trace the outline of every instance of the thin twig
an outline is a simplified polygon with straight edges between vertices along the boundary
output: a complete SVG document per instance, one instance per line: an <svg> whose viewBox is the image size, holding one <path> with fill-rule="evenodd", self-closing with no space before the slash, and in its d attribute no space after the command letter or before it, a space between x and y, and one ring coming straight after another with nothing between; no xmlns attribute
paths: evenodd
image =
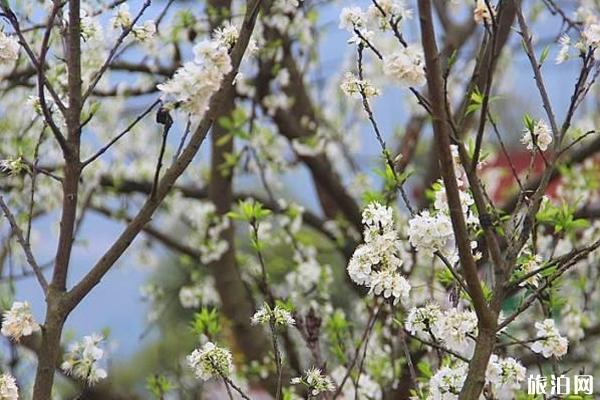
<svg viewBox="0 0 600 400"><path fill-rule="evenodd" d="M48 283L42 272L42 271L33 254L31 248L25 239L22 232L17 223L14 216L6 204L2 196L0 196L0 208L2 208L3 212L10 224L18 242L22 248L26 256L27 261L35 273L36 277L44 292L46 292L48 288Z"/></svg>

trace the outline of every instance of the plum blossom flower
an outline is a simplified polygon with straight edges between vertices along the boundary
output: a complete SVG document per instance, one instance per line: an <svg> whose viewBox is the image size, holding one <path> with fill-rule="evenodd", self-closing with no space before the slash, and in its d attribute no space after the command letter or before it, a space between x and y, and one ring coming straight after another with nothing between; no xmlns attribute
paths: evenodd
<svg viewBox="0 0 600 400"><path fill-rule="evenodd" d="M534 125L533 131L529 130L528 128L523 131L523 135L521 139L521 143L525 144L527 149L531 151L534 151L537 145L541 151L546 151L548 147L553 141L552 132L546 122L542 120L538 120Z"/></svg>
<svg viewBox="0 0 600 400"><path fill-rule="evenodd" d="M231 353L226 349L217 346L211 342L207 342L202 348L196 349L190 354L187 357L188 364L194 371L196 377L204 381L210 380L211 378L216 377L229 376L233 369Z"/></svg>
<svg viewBox="0 0 600 400"><path fill-rule="evenodd" d="M416 215L409 221L408 232L410 244L418 251L431 256L437 251L444 251L453 240L453 231L450 219L447 215L440 213L434 216L430 214L426 209L420 213Z"/></svg>
<svg viewBox="0 0 600 400"><path fill-rule="evenodd" d="M132 33L135 39L141 42L145 42L154 37L156 33L156 23L152 20L146 20L142 26L137 26L133 28Z"/></svg>
<svg viewBox="0 0 600 400"><path fill-rule="evenodd" d="M476 6L473 12L474 21L478 24L484 24L482 23L488 24L492 23L493 18L496 14L496 9L492 6L488 7L485 0L477 0Z"/></svg>
<svg viewBox="0 0 600 400"><path fill-rule="evenodd" d="M18 57L18 53L20 48L19 44L17 40L11 36L7 36L4 32L0 31L0 64L4 63L8 61L15 61Z"/></svg>
<svg viewBox="0 0 600 400"><path fill-rule="evenodd" d="M218 293L215 288L215 279L211 276L202 277L202 281L193 285L181 287L179 293L179 301L183 308L192 309L197 309L202 305L216 305L220 304L220 298Z"/></svg>
<svg viewBox="0 0 600 400"><path fill-rule="evenodd" d="M490 383L496 399L501 400L510 400L514 399L514 392L519 389L526 376L526 368L522 366L520 362L510 357L500 358L495 354L491 356L486 375L486 380Z"/></svg>
<svg viewBox="0 0 600 400"><path fill-rule="evenodd" d="M439 321L444 317L438 305L434 303L431 303L421 307L413 307L409 312L405 322L405 328L412 334L422 335L427 336L432 335L436 336L436 332Z"/></svg>
<svg viewBox="0 0 600 400"><path fill-rule="evenodd" d="M363 212L364 236L365 242L357 247L347 267L350 278L356 283L370 288L370 293L393 299L394 305L401 300L407 302L411 287L407 280L400 273L400 269L403 264L402 254L397 232L394 227L392 209L375 202L368 205Z"/></svg>
<svg viewBox="0 0 600 400"><path fill-rule="evenodd" d="M291 381L292 384L302 384L307 387L309 391L312 396L317 396L322 393L334 391L335 387L331 378L327 376L322 374L321 370L313 367L305 371L303 375L300 377L293 378Z"/></svg>
<svg viewBox="0 0 600 400"><path fill-rule="evenodd" d="M462 388L467 374L467 367L462 365L458 367L444 367L438 370L435 375L432 376L429 382L430 393L428 399L429 400L456 400Z"/></svg>
<svg viewBox="0 0 600 400"><path fill-rule="evenodd" d="M424 58L422 50L414 44L409 46L389 55L385 55L383 61L383 70L384 74L390 77L398 82L407 86L421 86L425 84L426 80L424 66Z"/></svg>
<svg viewBox="0 0 600 400"><path fill-rule="evenodd" d="M555 60L556 64L560 64L569 59L569 53L571 42L571 40L569 36L565 34L563 34L559 39L560 48Z"/></svg>
<svg viewBox="0 0 600 400"><path fill-rule="evenodd" d="M18 389L15 378L9 374L2 374L0 377L0 400L18 400L19 396Z"/></svg>
<svg viewBox="0 0 600 400"><path fill-rule="evenodd" d="M597 48L600 44L600 23L593 23L587 25L582 33L582 37L584 41L585 46L588 47Z"/></svg>
<svg viewBox="0 0 600 400"><path fill-rule="evenodd" d="M377 6L374 4L370 5L367 11L367 15L370 19L378 22L380 29L384 30L388 28L390 20L399 21L412 18L412 10L406 6L405 0L377 0Z"/></svg>
<svg viewBox="0 0 600 400"><path fill-rule="evenodd" d="M375 87L368 81L359 79L356 75L351 72L347 72L344 77L340 85L340 87L344 94L350 97L361 98L363 94L368 98L380 95L379 89Z"/></svg>
<svg viewBox="0 0 600 400"><path fill-rule="evenodd" d="M477 318L475 312L468 310L461 311L455 308L452 308L444 313L443 318L439 319L435 328L436 332L441 332L442 340L448 348L462 354L469 354L474 348L475 341L471 338L477 336Z"/></svg>
<svg viewBox="0 0 600 400"><path fill-rule="evenodd" d="M127 29L131 27L133 20L129 9L129 5L126 3L122 3L116 10L115 15L111 21L113 28L118 28Z"/></svg>
<svg viewBox="0 0 600 400"><path fill-rule="evenodd" d="M219 39L205 40L193 47L195 58L193 62L188 62L178 69L170 80L157 86L164 96L173 98L175 102L181 104L183 109L193 114L203 114L208 107L211 95L219 89L222 79L232 68L228 51L231 38L231 32L225 34L220 30Z"/></svg>
<svg viewBox="0 0 600 400"><path fill-rule="evenodd" d="M266 303L264 303L262 308L256 311L256 313L252 316L251 320L252 324L256 325L260 324L262 325L272 323L277 327L293 326L296 323L290 312L285 309L279 305L272 308Z"/></svg>
<svg viewBox="0 0 600 400"><path fill-rule="evenodd" d="M1 332L4 336L8 337L17 342L24 336L28 336L36 332L40 331L40 327L32 315L30 306L28 302L14 302L10 310L4 313Z"/></svg>
<svg viewBox="0 0 600 400"><path fill-rule="evenodd" d="M538 254L532 254L530 249L525 249L522 253L519 262L518 268L524 275L528 275L539 269L542 265L543 261L542 257ZM539 274L531 275L531 276L519 283L519 286L524 286L528 284L532 285L536 287L539 285Z"/></svg>
<svg viewBox="0 0 600 400"><path fill-rule="evenodd" d="M561 357L567 353L568 347L568 340L560 335L553 319L547 319L543 321L534 323L537 330L537 336L545 338L532 343L531 350L537 353L541 353L545 358L556 357Z"/></svg>
<svg viewBox="0 0 600 400"><path fill-rule="evenodd" d="M366 15L360 7L347 7L343 8L340 14L340 19L339 28L345 30L352 32L356 29L360 29L366 25Z"/></svg>
<svg viewBox="0 0 600 400"><path fill-rule="evenodd" d="M94 334L89 336L85 336L82 341L73 343L70 347L68 352L65 356L65 360L61 365L61 369L66 373L74 377L88 382L88 384L92 385L107 377L107 372L98 365L105 352L98 346L104 339L103 335Z"/></svg>

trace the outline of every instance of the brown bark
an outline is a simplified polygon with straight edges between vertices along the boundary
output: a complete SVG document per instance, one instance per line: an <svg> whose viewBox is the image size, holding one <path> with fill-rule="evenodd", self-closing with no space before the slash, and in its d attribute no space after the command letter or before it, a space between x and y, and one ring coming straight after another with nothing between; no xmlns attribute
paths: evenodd
<svg viewBox="0 0 600 400"><path fill-rule="evenodd" d="M80 149L80 117L82 104L81 97L81 43L80 0L69 0L69 20L66 35L66 57L69 106L66 112L67 136L67 145L63 150L65 162L63 185L62 214L60 224L60 230L56 254L56 258L52 280L50 286L46 292L46 318L42 333L42 345L38 354L38 363L33 392L33 398L41 400L49 400L51 396L55 369L60 356L60 342L64 323L68 314L64 307L63 299L66 289L66 283L73 242L73 238L76 222L78 193L81 170L79 157Z"/></svg>
<svg viewBox="0 0 600 400"><path fill-rule="evenodd" d="M439 159L441 176L444 182L453 229L461 265L472 303L478 318L479 333L474 355L470 363L467 377L459 396L459 400L472 400L478 398L483 389L485 378L485 373L494 345L497 316L488 306L483 293L477 271L477 267L469 246L470 240L462 210L450 146L450 132L448 118L446 113L443 81L433 24L430 0L419 1L419 14L422 43L424 51L433 122L434 138Z"/></svg>
<svg viewBox="0 0 600 400"><path fill-rule="evenodd" d="M242 280L238 267L235 252L235 228L232 223L220 236L228 243L228 248L221 258L209 266L210 273L214 276L217 290L221 299L223 313L232 323L233 333L236 342L248 360L260 360L268 351L268 342L261 328L249 323L256 308L251 294L247 289ZM211 170L208 191L208 199L215 205L217 214L224 216L231 210L233 200L232 173L221 168L226 161L226 155L234 152L234 137L222 143L219 143L229 132L218 124L212 127L211 146ZM211 30L217 27L224 21L220 16L225 15L230 11L231 0L209 0L208 5L214 9L217 17L211 20ZM224 92L224 100L221 113L226 116L230 115L235 107L234 99L235 93L234 88L231 84Z"/></svg>

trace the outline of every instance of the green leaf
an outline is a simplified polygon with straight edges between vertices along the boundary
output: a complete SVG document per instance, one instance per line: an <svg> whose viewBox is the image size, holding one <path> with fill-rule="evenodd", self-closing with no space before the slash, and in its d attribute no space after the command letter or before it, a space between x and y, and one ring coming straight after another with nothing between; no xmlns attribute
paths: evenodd
<svg viewBox="0 0 600 400"><path fill-rule="evenodd" d="M545 46L541 54L540 59L540 65L542 65L545 61L547 58L549 54L549 46Z"/></svg>

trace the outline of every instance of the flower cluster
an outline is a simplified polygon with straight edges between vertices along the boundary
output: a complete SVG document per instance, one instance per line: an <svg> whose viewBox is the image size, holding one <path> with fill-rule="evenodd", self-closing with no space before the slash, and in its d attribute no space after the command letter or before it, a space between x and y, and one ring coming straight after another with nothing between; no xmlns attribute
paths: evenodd
<svg viewBox="0 0 600 400"><path fill-rule="evenodd" d="M568 35L564 34L559 38L559 40L560 48L555 60L556 64L560 64L563 62L567 61L569 57L569 52L571 43L571 39Z"/></svg>
<svg viewBox="0 0 600 400"><path fill-rule="evenodd" d="M98 365L105 352L98 346L105 338L100 335L94 334L90 336L85 336L82 341L73 343L70 347L68 352L65 356L65 360L61 365L61 369L66 373L76 378L87 382L92 385L107 377L107 372Z"/></svg>
<svg viewBox="0 0 600 400"><path fill-rule="evenodd" d="M403 20L412 18L412 10L408 8L403 0L377 0L377 6L374 4L370 5L367 11L367 14L370 20L377 21L381 30L385 30L389 28L389 21L399 22Z"/></svg>
<svg viewBox="0 0 600 400"><path fill-rule="evenodd" d="M17 40L10 36L6 36L4 32L0 31L0 64L9 61L13 61L17 59L20 46Z"/></svg>
<svg viewBox="0 0 600 400"><path fill-rule="evenodd" d="M526 376L526 369L516 360L510 357L501 359L496 355L492 355L486 373L486 378L489 382L496 399L501 400L510 400L514 399L514 391L519 389Z"/></svg>
<svg viewBox="0 0 600 400"><path fill-rule="evenodd" d="M404 261L401 257L401 250L391 208L382 205L374 201L363 210L364 238L365 243L357 247L348 265L348 272L350 277L355 283L369 287L372 294L381 295L385 298L392 298L395 304L401 299L406 304L411 287L407 280L399 273Z"/></svg>
<svg viewBox="0 0 600 400"><path fill-rule="evenodd" d="M188 230L189 234L185 236L184 241L190 246L198 249L200 254L200 263L207 264L219 260L229 248L228 242L222 238L222 234L230 225L230 221L228 217L217 213L216 207L212 202L196 201L183 197L180 192L171 199L170 206L172 210L172 215L182 222Z"/></svg>
<svg viewBox="0 0 600 400"><path fill-rule="evenodd" d="M600 23L592 23L587 25L582 33L582 37L584 41L586 47L596 48L600 46Z"/></svg>
<svg viewBox="0 0 600 400"><path fill-rule="evenodd" d="M296 323L290 312L285 309L279 305L275 305L273 309L266 303L264 303L262 308L260 309L252 316L251 321L254 325L260 324L262 325L272 323L277 327L293 326Z"/></svg>
<svg viewBox="0 0 600 400"><path fill-rule="evenodd" d="M15 341L19 341L21 337L30 335L35 332L40 331L40 327L32 315L30 305L26 302L14 302L10 310L4 313L1 332L4 336L8 337Z"/></svg>
<svg viewBox="0 0 600 400"><path fill-rule="evenodd" d="M473 12L473 16L474 20L477 24L492 24L493 18L496 14L496 9L492 6L488 7L488 6L485 0L477 0L476 6Z"/></svg>
<svg viewBox="0 0 600 400"><path fill-rule="evenodd" d="M424 65L424 56L422 50L415 45L411 45L389 55L384 56L383 63L383 73L401 84L408 86L421 86L426 83L426 79Z"/></svg>
<svg viewBox="0 0 600 400"><path fill-rule="evenodd" d="M294 378L291 381L292 384L302 384L307 387L312 397L313 396L317 396L322 393L334 391L335 387L331 378L327 376L322 374L321 370L317 368L310 368L304 372L303 376Z"/></svg>
<svg viewBox="0 0 600 400"><path fill-rule="evenodd" d="M226 35L221 30L218 36L211 40L207 39L194 46L195 57L193 62L188 62L176 71L172 79L157 86L165 97L171 97L187 111L193 114L202 115L208 108L211 95L219 89L222 79L232 69L229 51L231 47L232 37L237 37L237 29L235 33L230 26Z"/></svg>
<svg viewBox="0 0 600 400"><path fill-rule="evenodd" d="M465 217L465 222L469 225L473 225L478 224L479 220L475 214L471 209L474 204L474 200L470 193L459 186L459 195L462 211ZM435 197L433 205L435 210L449 216L450 214L446 191L443 183L440 179L434 186L435 190ZM462 185L462 181L458 179L458 183ZM455 167L458 172L459 168ZM463 169L461 165L459 169Z"/></svg>
<svg viewBox="0 0 600 400"><path fill-rule="evenodd" d="M438 305L434 303L431 303L421 307L413 307L409 312L405 322L405 328L412 334L426 337L430 335L435 335L434 331L437 331L439 324L443 317L443 315Z"/></svg>
<svg viewBox="0 0 600 400"><path fill-rule="evenodd" d="M429 382L429 387L430 391L428 400L456 400L463 386L467 373L467 368L464 364L455 368L448 367L448 366L440 368L435 375L433 375Z"/></svg>
<svg viewBox="0 0 600 400"><path fill-rule="evenodd" d="M429 211L425 210L414 216L409 222L408 230L409 240L410 244L419 252L432 257L434 253L439 251L444 253L449 246L454 243L454 237L452 225L450 218L442 212L432 216Z"/></svg>
<svg viewBox="0 0 600 400"><path fill-rule="evenodd" d="M344 94L350 97L362 98L363 94L366 98L377 96L380 94L380 90L373 86L369 81L360 79L354 74L350 72L347 72L344 77L340 85L340 87Z"/></svg>
<svg viewBox="0 0 600 400"><path fill-rule="evenodd" d="M541 266L543 261L542 257L538 254L532 254L530 249L526 249L519 258L518 263L518 267L520 272L525 276L526 276L538 270ZM525 279L518 285L522 287L528 284L537 287L539 284L539 280L540 278L538 274L534 274Z"/></svg>
<svg viewBox="0 0 600 400"><path fill-rule="evenodd" d="M215 288L215 279L211 276L202 277L202 281L195 284L196 285L185 286L181 287L179 293L179 301L183 308L192 309L197 309L202 305L218 305L220 302L220 298L218 293Z"/></svg>
<svg viewBox="0 0 600 400"><path fill-rule="evenodd" d="M18 392L18 388L14 377L8 374L2 374L0 377L0 400L18 400L19 396Z"/></svg>
<svg viewBox="0 0 600 400"><path fill-rule="evenodd" d="M129 4L123 3L116 9L115 14L111 21L112 28L117 28L128 29L132 26L133 20L129 10Z"/></svg>
<svg viewBox="0 0 600 400"><path fill-rule="evenodd" d="M486 371L485 379L487 390L493 393L493 398L500 400L510 400L514 399L515 390L519 389L526 376L526 370L519 362L512 358L500 358L496 355L492 355ZM447 366L440 368L434 376L429 380L429 395L428 400L457 400L467 375L467 364L460 363L454 366Z"/></svg>
<svg viewBox="0 0 600 400"><path fill-rule="evenodd" d="M214 377L229 376L233 369L231 353L227 350L219 347L211 342L207 342L202 348L196 349L190 354L187 357L188 364L194 371L196 377L204 381L206 381Z"/></svg>
<svg viewBox="0 0 600 400"><path fill-rule="evenodd" d="M561 327L565 333L566 336L569 340L578 341L584 338L586 333L584 329L589 326L589 319L585 312L578 308L568 303L561 312Z"/></svg>
<svg viewBox="0 0 600 400"><path fill-rule="evenodd" d="M142 26L137 26L133 28L132 33L135 39L141 42L145 42L151 39L155 36L156 32L156 23L152 20L146 20Z"/></svg>
<svg viewBox="0 0 600 400"><path fill-rule="evenodd" d="M340 19L339 28L345 30L352 32L355 30L359 30L367 25L366 15L360 7L353 6L355 7L349 7L343 8L340 14Z"/></svg>
<svg viewBox="0 0 600 400"><path fill-rule="evenodd" d="M439 333L443 333L441 339L448 348L457 352L468 355L474 350L475 341L472 339L478 335L477 322L477 317L474 311L466 310L460 310L453 308L444 313L443 318L439 319L434 331Z"/></svg>
<svg viewBox="0 0 600 400"><path fill-rule="evenodd" d="M542 120L538 120L535 124L532 130L528 128L524 130L522 135L521 142L526 146L528 150L533 151L536 149L536 145L542 151L546 151L548 147L553 141L552 132L548 125Z"/></svg>
<svg viewBox="0 0 600 400"><path fill-rule="evenodd" d="M375 25L383 31L389 29L391 20L395 25L406 19L412 18L412 10L408 8L403 0L378 0L377 5L371 4L365 13L360 7L349 7L343 8L340 14L340 28L351 32L360 31L361 35L368 38L373 36L373 32L367 29L367 25ZM356 37L351 41L356 42Z"/></svg>
<svg viewBox="0 0 600 400"><path fill-rule="evenodd" d="M545 358L556 357L561 357L567 353L568 347L568 340L564 337L561 336L557 328L553 319L547 319L543 321L534 323L537 330L537 337L543 338L533 343L531 350L537 353L541 353Z"/></svg>

